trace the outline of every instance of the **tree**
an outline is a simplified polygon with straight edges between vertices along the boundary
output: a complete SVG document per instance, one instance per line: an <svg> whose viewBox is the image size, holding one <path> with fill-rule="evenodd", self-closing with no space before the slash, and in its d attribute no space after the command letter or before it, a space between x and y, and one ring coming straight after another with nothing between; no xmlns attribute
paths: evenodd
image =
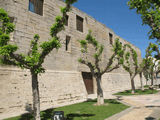
<svg viewBox="0 0 160 120"><path fill-rule="evenodd" d="M123 52L122 48L123 48L121 43L120 43L118 39L115 40L115 44L113 46L113 53L111 57L109 59L108 63L104 63L107 65L104 68L100 65L102 61L102 59L101 59L104 48L104 46L97 41L93 36L92 38L91 31L89 31L88 35L87 35L85 40L81 40L79 41L81 45L81 52L83 55L80 59L79 57L79 62L89 67L90 70L92 75L96 80L97 86L97 105L103 105L104 103L103 91L102 84L102 76L105 72L106 73L113 71L115 69L119 68L120 64L124 63L123 62ZM88 52L88 47L89 45L93 47L94 54L92 55L87 56ZM113 65L114 60L115 61L117 61L117 63Z"/></svg>
<svg viewBox="0 0 160 120"><path fill-rule="evenodd" d="M1 57L4 57L1 60L2 63L12 65L18 66L22 68L23 69L25 68L30 70L32 78L32 87L33 99L33 103L34 119L36 120L40 120L40 103L39 92L38 79L38 75L39 73L43 73L46 71L45 70L42 65L46 56L54 49L59 49L61 45L59 39L60 38L56 35L61 31L64 30L64 25L66 21L67 17L67 15L66 13L70 11L71 5L77 0L65 0L66 6L62 8L61 9L62 16L57 16L55 20L56 21L52 26L50 30L50 34L51 38L47 41L44 42L39 45L38 43L39 39L40 38L38 34L35 35L33 40L32 40L30 45L30 49L27 55L23 54L19 54L15 51L17 51L19 46L10 44L9 39L10 41L10 33L14 31L14 26L10 21L10 20L6 11L2 9L0 9L0 53Z"/></svg>
<svg viewBox="0 0 160 120"><path fill-rule="evenodd" d="M151 57L147 58L144 58L145 65L144 70L143 72L145 77L147 81L150 80L151 80L151 85L153 85L153 80L154 78L153 73L153 69L154 67L153 58Z"/></svg>
<svg viewBox="0 0 160 120"><path fill-rule="evenodd" d="M140 78L141 90L144 91L144 87L142 78L143 74L144 67L144 63L143 63L141 64L140 65L139 76Z"/></svg>
<svg viewBox="0 0 160 120"><path fill-rule="evenodd" d="M144 59L145 64L145 68L144 70L146 79L149 80L150 78L151 82L151 86L155 85L154 84L154 79L156 79L156 77L160 70L160 61L158 60L158 55L155 53L160 51L159 50L158 46L152 43L151 42L146 50L146 57ZM153 57L152 58L153 54L153 52L155 56ZM156 57L157 59L155 59Z"/></svg>
<svg viewBox="0 0 160 120"><path fill-rule="evenodd" d="M137 56L138 57L136 52L129 44L125 44L124 46L124 50L126 51L124 54L124 60L125 58L124 62L125 61L123 65L123 68L128 72L130 76L131 84L132 94L136 93L135 92L135 86L134 79L137 74L140 74L141 86L142 90L143 88L142 89L143 85L143 84L141 76L142 75L143 67L143 65L144 67L143 62L139 64L138 65L138 60Z"/></svg>
<svg viewBox="0 0 160 120"><path fill-rule="evenodd" d="M157 52L155 56L156 59L159 60L160 60L160 54L159 47L158 47L160 44L160 1L158 0L129 0L128 4L130 7L130 9L136 9L137 14L140 14L144 25L148 25L151 29L148 33L149 34L149 38L152 39L157 39L156 44L151 43L153 44L150 46L153 51L151 52ZM145 74L146 77L149 77L149 75ZM150 74L150 75L153 79L153 75Z"/></svg>
<svg viewBox="0 0 160 120"><path fill-rule="evenodd" d="M136 9L137 14L140 14L143 22L143 24L148 25L150 26L151 30L149 32L150 39L155 39L160 40L160 1L158 0L129 0L128 4L130 7L130 9Z"/></svg>

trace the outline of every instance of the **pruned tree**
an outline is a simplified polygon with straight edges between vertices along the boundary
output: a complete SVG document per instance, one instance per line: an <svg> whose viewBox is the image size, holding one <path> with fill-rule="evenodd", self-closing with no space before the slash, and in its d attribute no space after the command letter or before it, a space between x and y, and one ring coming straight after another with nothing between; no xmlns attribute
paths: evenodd
<svg viewBox="0 0 160 120"><path fill-rule="evenodd" d="M143 76L144 66L144 61L142 61L142 62L139 66L139 74L141 87L141 90L144 91Z"/></svg>
<svg viewBox="0 0 160 120"><path fill-rule="evenodd" d="M154 80L156 80L157 75L160 71L160 63L158 53L159 55L159 49L157 45L152 43L151 42L146 50L146 55L144 59L145 63L145 68L144 70L146 79L149 80L150 78L151 82L151 86L155 85L154 84Z"/></svg>
<svg viewBox="0 0 160 120"><path fill-rule="evenodd" d="M142 19L143 25L148 25L150 27L150 31L148 32L150 40L151 39L156 39L156 43L151 43L151 46L149 46L153 49L152 50L156 52L156 55L154 57L158 60L160 60L160 53L159 49L160 43L160 1L158 0L129 0L128 4L130 7L130 9L136 9L137 14L140 14ZM152 80L153 76L154 75L149 74L148 75L146 70L144 74L147 77L151 77Z"/></svg>
<svg viewBox="0 0 160 120"><path fill-rule="evenodd" d="M132 45L126 44L124 45L124 49L126 52L124 54L124 59L125 59L124 61L123 68L129 73L131 82L131 86L132 94L136 93L135 92L135 86L134 79L138 73L139 75L140 73L141 86L142 90L143 85L142 78L141 79L144 63L143 65L143 61L140 63L138 63L138 57L136 51L130 46Z"/></svg>
<svg viewBox="0 0 160 120"><path fill-rule="evenodd" d="M122 63L123 65L123 53L124 53L122 48L123 48L121 43L120 43L118 39L116 39L114 44L113 47L113 53L111 57L110 57L108 62L106 63L102 63L106 66L103 68L100 64L102 61L102 59L101 59L104 48L105 47L101 44L92 36L91 31L89 31L88 35L87 35L85 40L81 40L79 41L81 45L81 50L82 56L83 57L79 58L79 62L89 67L90 70L92 75L96 80L97 86L97 105L102 105L104 104L104 100L102 84L102 76L105 72L106 73L113 71L115 69L119 68ZM90 57L87 56L89 47L88 47L89 45L93 47L94 51L93 55L89 55ZM118 61L116 62L114 64L114 61ZM91 60L90 58L91 56Z"/></svg>
<svg viewBox="0 0 160 120"><path fill-rule="evenodd" d="M50 33L51 38L47 41L44 42L40 44L38 44L39 38L40 38L38 34L35 35L33 40L31 40L30 49L27 55L23 54L18 54L18 52L15 52L18 50L18 46L10 43L10 32L11 34L14 30L14 26L10 21L10 20L6 11L2 9L0 9L0 54L2 58L1 61L2 62L5 64L14 65L22 68L29 69L31 73L32 79L32 87L33 99L33 103L34 119L36 120L40 120L40 102L39 93L38 78L38 74L40 73L44 73L45 71L44 67L42 65L46 56L54 49L59 49L61 45L59 38L57 35L60 31L64 30L64 25L66 21L67 17L67 15L66 13L70 11L71 5L77 0L65 0L66 6L62 8L61 9L62 16L57 16L55 20L55 23L51 26Z"/></svg>

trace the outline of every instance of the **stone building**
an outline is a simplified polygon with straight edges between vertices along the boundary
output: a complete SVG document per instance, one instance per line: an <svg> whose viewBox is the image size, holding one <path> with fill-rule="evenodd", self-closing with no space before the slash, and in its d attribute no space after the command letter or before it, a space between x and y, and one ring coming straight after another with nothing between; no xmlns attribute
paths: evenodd
<svg viewBox="0 0 160 120"><path fill-rule="evenodd" d="M62 43L62 47L58 51L54 50L49 54L45 61L44 65L46 69L46 73L39 75L39 84L41 104L41 109L51 108L79 102L86 100L89 97L96 97L96 85L91 76L88 68L85 66L78 63L78 59L80 56L80 45L78 41L80 39L84 39L90 28L93 31L94 37L101 43L105 46L103 57L104 60L108 60L111 55L111 46L114 42L114 39L118 37L123 44L128 43L128 42L116 35L113 31L97 21L85 13L73 7L72 11L68 15L68 22L65 27L66 30L61 32L59 35ZM16 26L14 33L12 35L11 42L16 43L19 47L19 52L27 53L29 48L30 42L33 38L34 34L36 33L40 35L40 42L45 41L49 39L50 27L54 22L55 16L60 14L60 7L65 5L63 1L59 0L0 0L0 7L5 9ZM30 72L27 70L22 70L18 68L12 66L8 66L0 65L0 119L4 118L18 115L27 111L32 102L31 79ZM103 84L104 94L105 98L110 98L113 93L127 89L130 89L130 83L129 74L120 68L110 73L103 74ZM136 50L138 54L139 60L141 60L141 53L139 49L133 45L131 46ZM136 86L140 86L139 77L137 76L135 80Z"/></svg>

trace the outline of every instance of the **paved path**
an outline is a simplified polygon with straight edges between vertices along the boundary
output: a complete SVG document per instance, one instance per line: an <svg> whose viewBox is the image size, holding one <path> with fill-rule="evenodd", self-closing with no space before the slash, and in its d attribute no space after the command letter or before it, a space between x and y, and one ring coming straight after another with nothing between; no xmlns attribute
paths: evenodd
<svg viewBox="0 0 160 120"><path fill-rule="evenodd" d="M131 106L132 107L128 109L107 119L105 120L158 120L159 117L160 119L160 93L152 95L129 96L124 96L121 98L120 99L121 102L127 104Z"/></svg>

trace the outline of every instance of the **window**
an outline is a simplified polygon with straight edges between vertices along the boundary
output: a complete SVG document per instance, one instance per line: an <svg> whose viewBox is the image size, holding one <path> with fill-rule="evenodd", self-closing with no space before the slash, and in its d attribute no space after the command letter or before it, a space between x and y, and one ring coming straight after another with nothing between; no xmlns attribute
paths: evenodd
<svg viewBox="0 0 160 120"><path fill-rule="evenodd" d="M29 11L30 11L37 14L42 15L43 15L43 0L29 0Z"/></svg>
<svg viewBox="0 0 160 120"><path fill-rule="evenodd" d="M70 36L66 36L66 49L65 47L66 51L70 51L71 49L70 41L71 37Z"/></svg>
<svg viewBox="0 0 160 120"><path fill-rule="evenodd" d="M113 36L110 32L109 34L109 40L111 45L113 45Z"/></svg>
<svg viewBox="0 0 160 120"><path fill-rule="evenodd" d="M10 41L14 41L14 32L13 32L11 33L10 34ZM10 16L9 15L10 21L10 22L14 24L15 20L15 18Z"/></svg>
<svg viewBox="0 0 160 120"><path fill-rule="evenodd" d="M10 17L9 15L10 21L12 23L14 23L14 17Z"/></svg>
<svg viewBox="0 0 160 120"><path fill-rule="evenodd" d="M69 16L67 14L66 18L66 22L65 25L68 26L68 22Z"/></svg>
<svg viewBox="0 0 160 120"><path fill-rule="evenodd" d="M76 16L76 23L77 29L78 31L83 32L83 18L79 16Z"/></svg>

